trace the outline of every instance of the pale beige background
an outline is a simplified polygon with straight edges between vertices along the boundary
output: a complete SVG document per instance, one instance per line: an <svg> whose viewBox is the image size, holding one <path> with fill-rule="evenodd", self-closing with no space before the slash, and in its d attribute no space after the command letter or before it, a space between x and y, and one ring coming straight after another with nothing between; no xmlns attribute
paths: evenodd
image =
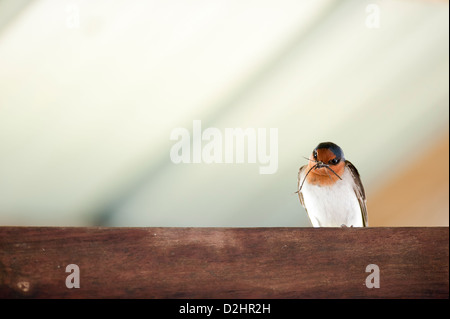
<svg viewBox="0 0 450 319"><path fill-rule="evenodd" d="M295 194L298 169L316 145L324 141L333 141L342 147L347 157L360 171L367 192L370 226L436 226L449 224L448 170L449 98L449 10L447 1L374 1L290 0L274 1L194 0L190 1L56 0L2 0L0 4L0 225L223 226L311 226ZM259 175L256 164L174 164L169 160L170 132L178 126L192 130L192 120L201 119L204 127L229 128L279 128L279 168L275 175ZM379 28L373 28L373 11L366 11L372 3L379 9Z"/></svg>

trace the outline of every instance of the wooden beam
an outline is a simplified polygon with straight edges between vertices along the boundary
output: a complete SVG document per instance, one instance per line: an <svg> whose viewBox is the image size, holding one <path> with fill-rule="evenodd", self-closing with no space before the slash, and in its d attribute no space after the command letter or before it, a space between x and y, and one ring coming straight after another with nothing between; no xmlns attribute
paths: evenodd
<svg viewBox="0 0 450 319"><path fill-rule="evenodd" d="M449 227L420 228L167 228L0 227L0 298L449 298ZM372 263L379 267L380 288L367 288L366 279L376 273L366 272L366 267ZM76 282L76 272L65 268L73 263L79 267L79 288L67 288L66 278L69 286Z"/></svg>

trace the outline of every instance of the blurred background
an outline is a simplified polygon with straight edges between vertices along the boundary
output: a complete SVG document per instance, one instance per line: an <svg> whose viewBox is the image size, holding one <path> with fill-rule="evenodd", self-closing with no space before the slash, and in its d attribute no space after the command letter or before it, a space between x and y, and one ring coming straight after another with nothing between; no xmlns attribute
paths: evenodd
<svg viewBox="0 0 450 319"><path fill-rule="evenodd" d="M164 226L309 227L310 223L297 197L297 172L316 145L325 141L335 142L343 148L346 156L359 170L367 193L370 226L449 226L449 9L447 1L405 0L398 1L270 0L260 1L216 0L160 0L150 1L98 0L0 0L0 225L102 226ZM192 132L193 120L201 120L204 128L278 128L278 170L274 174L260 175L258 164L174 164L168 155L175 142L169 138L173 129L183 127Z"/></svg>

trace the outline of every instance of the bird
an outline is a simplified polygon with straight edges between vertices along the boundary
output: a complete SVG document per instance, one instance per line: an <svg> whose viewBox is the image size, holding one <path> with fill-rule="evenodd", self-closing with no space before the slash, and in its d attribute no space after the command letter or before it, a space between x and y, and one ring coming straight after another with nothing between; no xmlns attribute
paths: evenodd
<svg viewBox="0 0 450 319"><path fill-rule="evenodd" d="M322 142L315 147L309 158L304 157L310 162L300 168L298 174L298 184L297 191L301 204L305 209L313 227L368 227L368 216L365 191L358 171L354 165L349 161L345 159L342 149L337 145L331 142Z"/></svg>

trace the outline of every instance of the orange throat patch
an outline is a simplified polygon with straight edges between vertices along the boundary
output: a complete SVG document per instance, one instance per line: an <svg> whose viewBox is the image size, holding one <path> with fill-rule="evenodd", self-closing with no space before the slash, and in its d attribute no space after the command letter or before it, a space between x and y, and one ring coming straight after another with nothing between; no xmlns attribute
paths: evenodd
<svg viewBox="0 0 450 319"><path fill-rule="evenodd" d="M316 169L313 168L307 177L307 182L312 185L325 186L329 186L333 185L341 179L337 176L331 171L325 167L320 168ZM345 163L341 162L333 167L330 167L342 178L344 171L345 167ZM308 166L308 170L315 165L311 162Z"/></svg>

